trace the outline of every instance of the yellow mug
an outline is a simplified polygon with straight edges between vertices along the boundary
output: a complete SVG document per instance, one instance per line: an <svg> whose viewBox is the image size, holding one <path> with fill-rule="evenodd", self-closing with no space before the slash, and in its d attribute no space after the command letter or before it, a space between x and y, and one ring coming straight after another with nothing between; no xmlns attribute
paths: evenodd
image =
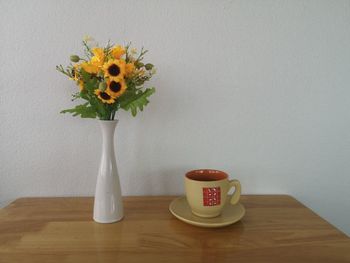
<svg viewBox="0 0 350 263"><path fill-rule="evenodd" d="M186 197L193 214L197 215L197 216L209 218L219 216L223 209L227 199L229 190L233 187L235 187L235 192L229 197L231 205L237 204L240 198L241 192L241 186L239 180L229 180L226 173L218 170L206 169L201 169L199 170L194 170L186 173L185 180Z"/></svg>

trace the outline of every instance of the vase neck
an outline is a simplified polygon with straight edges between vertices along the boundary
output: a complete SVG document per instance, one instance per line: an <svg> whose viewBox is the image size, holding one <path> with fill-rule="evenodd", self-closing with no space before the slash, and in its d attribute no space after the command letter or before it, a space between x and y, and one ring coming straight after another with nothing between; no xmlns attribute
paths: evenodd
<svg viewBox="0 0 350 263"><path fill-rule="evenodd" d="M118 120L108 121L101 121L100 119L99 123L101 128L102 136L103 150L109 152L113 152L114 154L114 135L116 126L118 122Z"/></svg>

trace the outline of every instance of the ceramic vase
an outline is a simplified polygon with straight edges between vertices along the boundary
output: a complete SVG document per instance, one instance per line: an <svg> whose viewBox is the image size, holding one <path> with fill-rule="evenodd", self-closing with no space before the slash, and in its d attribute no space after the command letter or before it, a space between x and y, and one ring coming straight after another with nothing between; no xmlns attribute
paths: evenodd
<svg viewBox="0 0 350 263"><path fill-rule="evenodd" d="M97 180L94 202L93 219L99 223L111 223L119 221L123 218L123 207L121 190L114 148L114 136L115 130L118 120L105 121L101 120L99 122L102 134L102 153Z"/></svg>

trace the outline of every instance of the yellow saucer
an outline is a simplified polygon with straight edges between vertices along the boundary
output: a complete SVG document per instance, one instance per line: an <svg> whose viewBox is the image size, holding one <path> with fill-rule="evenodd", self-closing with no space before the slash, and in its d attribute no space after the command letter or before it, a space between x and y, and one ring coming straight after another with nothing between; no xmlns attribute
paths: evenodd
<svg viewBox="0 0 350 263"><path fill-rule="evenodd" d="M174 199L169 206L169 210L174 216L180 220L189 224L202 227L213 228L221 227L229 225L234 223L238 221L243 217L245 213L245 209L243 205L239 203L235 205L231 205L228 201L224 207L222 213L218 217L212 218L204 218L196 216L192 213L185 196Z"/></svg>

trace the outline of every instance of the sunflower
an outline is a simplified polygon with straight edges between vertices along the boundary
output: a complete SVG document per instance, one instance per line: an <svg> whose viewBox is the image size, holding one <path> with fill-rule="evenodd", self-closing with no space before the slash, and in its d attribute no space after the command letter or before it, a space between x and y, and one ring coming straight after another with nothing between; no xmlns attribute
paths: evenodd
<svg viewBox="0 0 350 263"><path fill-rule="evenodd" d="M95 65L87 62L83 62L82 64L81 62L81 68L88 73L93 74L97 74L99 70L98 66Z"/></svg>
<svg viewBox="0 0 350 263"><path fill-rule="evenodd" d="M116 98L120 96L124 93L127 88L126 84L124 80L125 79L112 78L107 81L107 87L106 91L113 97Z"/></svg>
<svg viewBox="0 0 350 263"><path fill-rule="evenodd" d="M125 48L121 47L123 46L118 45L118 46L113 47L111 51L112 56L116 59L120 59L122 55L124 55L126 53Z"/></svg>
<svg viewBox="0 0 350 263"><path fill-rule="evenodd" d="M125 74L125 61L123 60L110 60L106 63L105 63L103 67L105 74L106 77L115 78L120 78L124 76Z"/></svg>
<svg viewBox="0 0 350 263"><path fill-rule="evenodd" d="M109 96L108 92L102 91L98 89L97 88L94 92L95 95L104 103L111 104L115 102L114 98L110 95Z"/></svg>

